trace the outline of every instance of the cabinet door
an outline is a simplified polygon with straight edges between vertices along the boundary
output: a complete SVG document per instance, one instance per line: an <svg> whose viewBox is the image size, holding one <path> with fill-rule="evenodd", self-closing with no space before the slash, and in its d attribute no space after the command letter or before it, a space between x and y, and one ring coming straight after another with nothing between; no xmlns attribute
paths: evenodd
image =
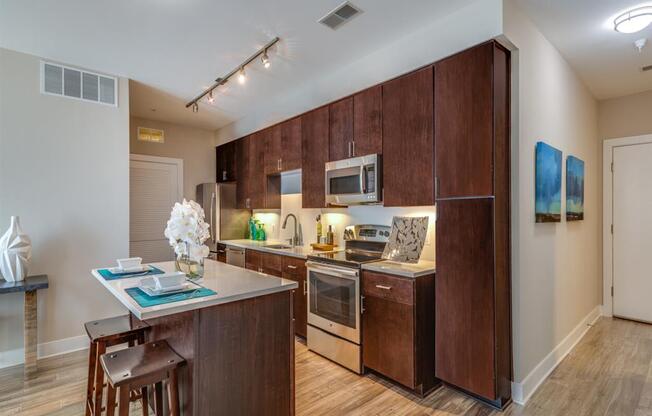
<svg viewBox="0 0 652 416"><path fill-rule="evenodd" d="M261 252L255 250L251 250L247 249L245 252L245 268L251 270L262 272L263 264Z"/></svg>
<svg viewBox="0 0 652 416"><path fill-rule="evenodd" d="M264 163L265 141L268 134L268 129L260 132L255 133L250 136L250 143L249 162L248 166L249 170L248 197L250 200L250 209L260 209L265 207L265 182Z"/></svg>
<svg viewBox="0 0 652 416"><path fill-rule="evenodd" d="M245 137L237 140L236 143L237 183L236 188L236 202L237 208L244 209L251 209L249 198L249 164L250 136Z"/></svg>
<svg viewBox="0 0 652 416"><path fill-rule="evenodd" d="M414 357L414 319L413 306L365 294L362 329L363 337L363 365L380 373L410 388L415 388Z"/></svg>
<svg viewBox="0 0 652 416"><path fill-rule="evenodd" d="M487 43L452 56L435 64L435 146L437 189L437 198L445 198L493 195L493 133L494 129L493 110L493 59L494 47L493 43Z"/></svg>
<svg viewBox="0 0 652 416"><path fill-rule="evenodd" d="M301 142L301 117L297 117L281 124L281 167L283 171L295 170L301 168L302 143Z"/></svg>
<svg viewBox="0 0 652 416"><path fill-rule="evenodd" d="M282 273L282 256L274 254L268 253L260 253L262 261L262 266L265 273L280 277Z"/></svg>
<svg viewBox="0 0 652 416"><path fill-rule="evenodd" d="M264 166L265 164L264 170L266 175L280 173L281 169L281 140L282 136L281 131L281 125L276 125L266 130L265 137Z"/></svg>
<svg viewBox="0 0 652 416"><path fill-rule="evenodd" d="M434 204L434 156L433 127L433 68L431 66L383 84L383 164L384 206L417 206Z"/></svg>
<svg viewBox="0 0 652 416"><path fill-rule="evenodd" d="M353 137L353 156L364 156L370 154L382 154L382 86L374 86L353 96L353 116L354 120L353 125L354 130Z"/></svg>
<svg viewBox="0 0 652 416"><path fill-rule="evenodd" d="M329 128L329 108L325 106L309 112L302 116L302 176L302 208L321 208L325 206L325 164L328 158Z"/></svg>
<svg viewBox="0 0 652 416"><path fill-rule="evenodd" d="M226 245L219 242L216 246L217 252L216 256L216 260L220 262L226 263Z"/></svg>
<svg viewBox="0 0 652 416"><path fill-rule="evenodd" d="M496 400L494 340L494 289L493 200L489 198L473 199L445 200L437 202L437 247L436 256L437 272L435 290L435 346L436 376L444 381L491 400Z"/></svg>
<svg viewBox="0 0 652 416"><path fill-rule="evenodd" d="M329 107L330 114L329 153L329 161L333 161L345 159L353 156L352 150L353 144L353 98L349 97L331 104Z"/></svg>
<svg viewBox="0 0 652 416"><path fill-rule="evenodd" d="M307 272L304 260L284 256L283 259L283 266L282 277L297 282L298 286L294 293L293 305L295 329L295 334L305 338L307 334L307 285L306 287Z"/></svg>
<svg viewBox="0 0 652 416"><path fill-rule="evenodd" d="M224 182L236 180L236 141L232 141L216 147L216 182Z"/></svg>

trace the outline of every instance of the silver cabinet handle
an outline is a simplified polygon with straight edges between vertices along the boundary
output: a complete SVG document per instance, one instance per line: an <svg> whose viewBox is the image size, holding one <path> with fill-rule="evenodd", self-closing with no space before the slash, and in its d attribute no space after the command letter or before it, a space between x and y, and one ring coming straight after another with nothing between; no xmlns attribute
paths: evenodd
<svg viewBox="0 0 652 416"><path fill-rule="evenodd" d="M219 249L221 250L217 250L219 254L220 253L224 253L227 251L223 250Z"/></svg>
<svg viewBox="0 0 652 416"><path fill-rule="evenodd" d="M352 149L351 142L349 142L347 143L348 157L352 157Z"/></svg>
<svg viewBox="0 0 652 416"><path fill-rule="evenodd" d="M365 311L364 302L365 297L363 296L361 296L360 299L360 312L362 315Z"/></svg>
<svg viewBox="0 0 652 416"><path fill-rule="evenodd" d="M215 192L213 192L211 197L210 208L210 222L209 220L210 227L210 231L209 229L210 234L211 242L215 243L216 241L215 227L213 222L214 216L214 207L216 200L216 196Z"/></svg>
<svg viewBox="0 0 652 416"><path fill-rule="evenodd" d="M383 290L391 290L392 288L391 286L379 285L375 285L376 288Z"/></svg>
<svg viewBox="0 0 652 416"><path fill-rule="evenodd" d="M288 265L286 266L290 269L297 269L297 266L292 265Z"/></svg>
<svg viewBox="0 0 652 416"><path fill-rule="evenodd" d="M306 295L307 295L307 281L305 280L303 280L303 294Z"/></svg>
<svg viewBox="0 0 652 416"><path fill-rule="evenodd" d="M352 156L355 156L355 141L350 142L352 143Z"/></svg>

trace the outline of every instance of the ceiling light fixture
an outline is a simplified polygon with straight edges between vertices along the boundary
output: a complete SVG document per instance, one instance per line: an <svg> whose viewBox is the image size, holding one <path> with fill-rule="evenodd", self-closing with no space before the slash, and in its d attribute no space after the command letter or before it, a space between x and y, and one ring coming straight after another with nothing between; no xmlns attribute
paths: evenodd
<svg viewBox="0 0 652 416"><path fill-rule="evenodd" d="M238 75L238 81L240 84L244 84L246 81L246 76L245 72L244 67L241 67L241 68Z"/></svg>
<svg viewBox="0 0 652 416"><path fill-rule="evenodd" d="M635 33L644 29L652 23L652 6L643 6L629 10L621 14L614 19L614 30L621 33Z"/></svg>
<svg viewBox="0 0 652 416"><path fill-rule="evenodd" d="M211 104L215 103L214 102L214 100L213 91L211 91L213 90L209 91L208 95L208 99L207 101Z"/></svg>
<svg viewBox="0 0 652 416"><path fill-rule="evenodd" d="M264 68L268 69L271 65L267 52L267 50L266 49L262 56L261 61L264 67Z"/></svg>
<svg viewBox="0 0 652 416"><path fill-rule="evenodd" d="M265 68L269 68L271 66L268 54L268 50L277 43L281 38L276 37L269 42L230 72L224 76L217 78L213 84L207 88L200 94L187 103L186 104L186 108L192 107L193 112L198 112L198 107L197 103L203 98L208 95L209 96L208 100L211 102L213 91L221 85L227 83L230 78L238 73L238 79L241 84L244 84L246 80L245 67L262 55L264 56L261 59L262 63Z"/></svg>

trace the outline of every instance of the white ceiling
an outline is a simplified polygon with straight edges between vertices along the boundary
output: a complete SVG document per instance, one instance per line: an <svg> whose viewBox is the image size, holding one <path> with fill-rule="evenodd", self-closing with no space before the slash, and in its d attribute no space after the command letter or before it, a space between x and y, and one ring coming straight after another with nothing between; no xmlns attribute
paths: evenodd
<svg viewBox="0 0 652 416"><path fill-rule="evenodd" d="M652 25L641 32L634 34L626 34L614 32L612 22L614 17L626 9L645 4L638 0L518 0L519 4L550 42L556 46L577 72L598 99L603 99L631 94L652 89L652 71L644 72L639 71L642 66L652 64ZM644 37L648 39L648 44L640 55L634 45L634 41Z"/></svg>
<svg viewBox="0 0 652 416"><path fill-rule="evenodd" d="M386 43L416 31L422 26L469 4L473 0L415 0L399 2L395 0L352 0L364 12L335 31L318 24L317 20L340 4L343 0L241 0L237 1L211 0L113 0L109 1L67 0L47 1L25 0L0 0L0 46L73 65L130 78L132 91L130 103L132 115L216 129L243 117L257 103L276 94L284 94L380 48ZM272 65L267 71L257 62L247 70L248 80L243 87L234 80L221 88L211 109L205 101L197 115L183 106L217 77L231 70L274 36L279 36L281 41L270 54Z"/></svg>

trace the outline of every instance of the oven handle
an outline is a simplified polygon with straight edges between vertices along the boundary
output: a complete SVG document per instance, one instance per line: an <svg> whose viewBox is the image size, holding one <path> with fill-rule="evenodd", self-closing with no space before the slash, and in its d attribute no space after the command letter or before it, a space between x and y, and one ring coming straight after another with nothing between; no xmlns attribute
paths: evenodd
<svg viewBox="0 0 652 416"><path fill-rule="evenodd" d="M309 269L313 269L330 275L334 275L340 277L348 278L352 280L356 280L358 278L359 274L357 270L352 270L346 269L327 266L314 262L309 261L305 264Z"/></svg>

